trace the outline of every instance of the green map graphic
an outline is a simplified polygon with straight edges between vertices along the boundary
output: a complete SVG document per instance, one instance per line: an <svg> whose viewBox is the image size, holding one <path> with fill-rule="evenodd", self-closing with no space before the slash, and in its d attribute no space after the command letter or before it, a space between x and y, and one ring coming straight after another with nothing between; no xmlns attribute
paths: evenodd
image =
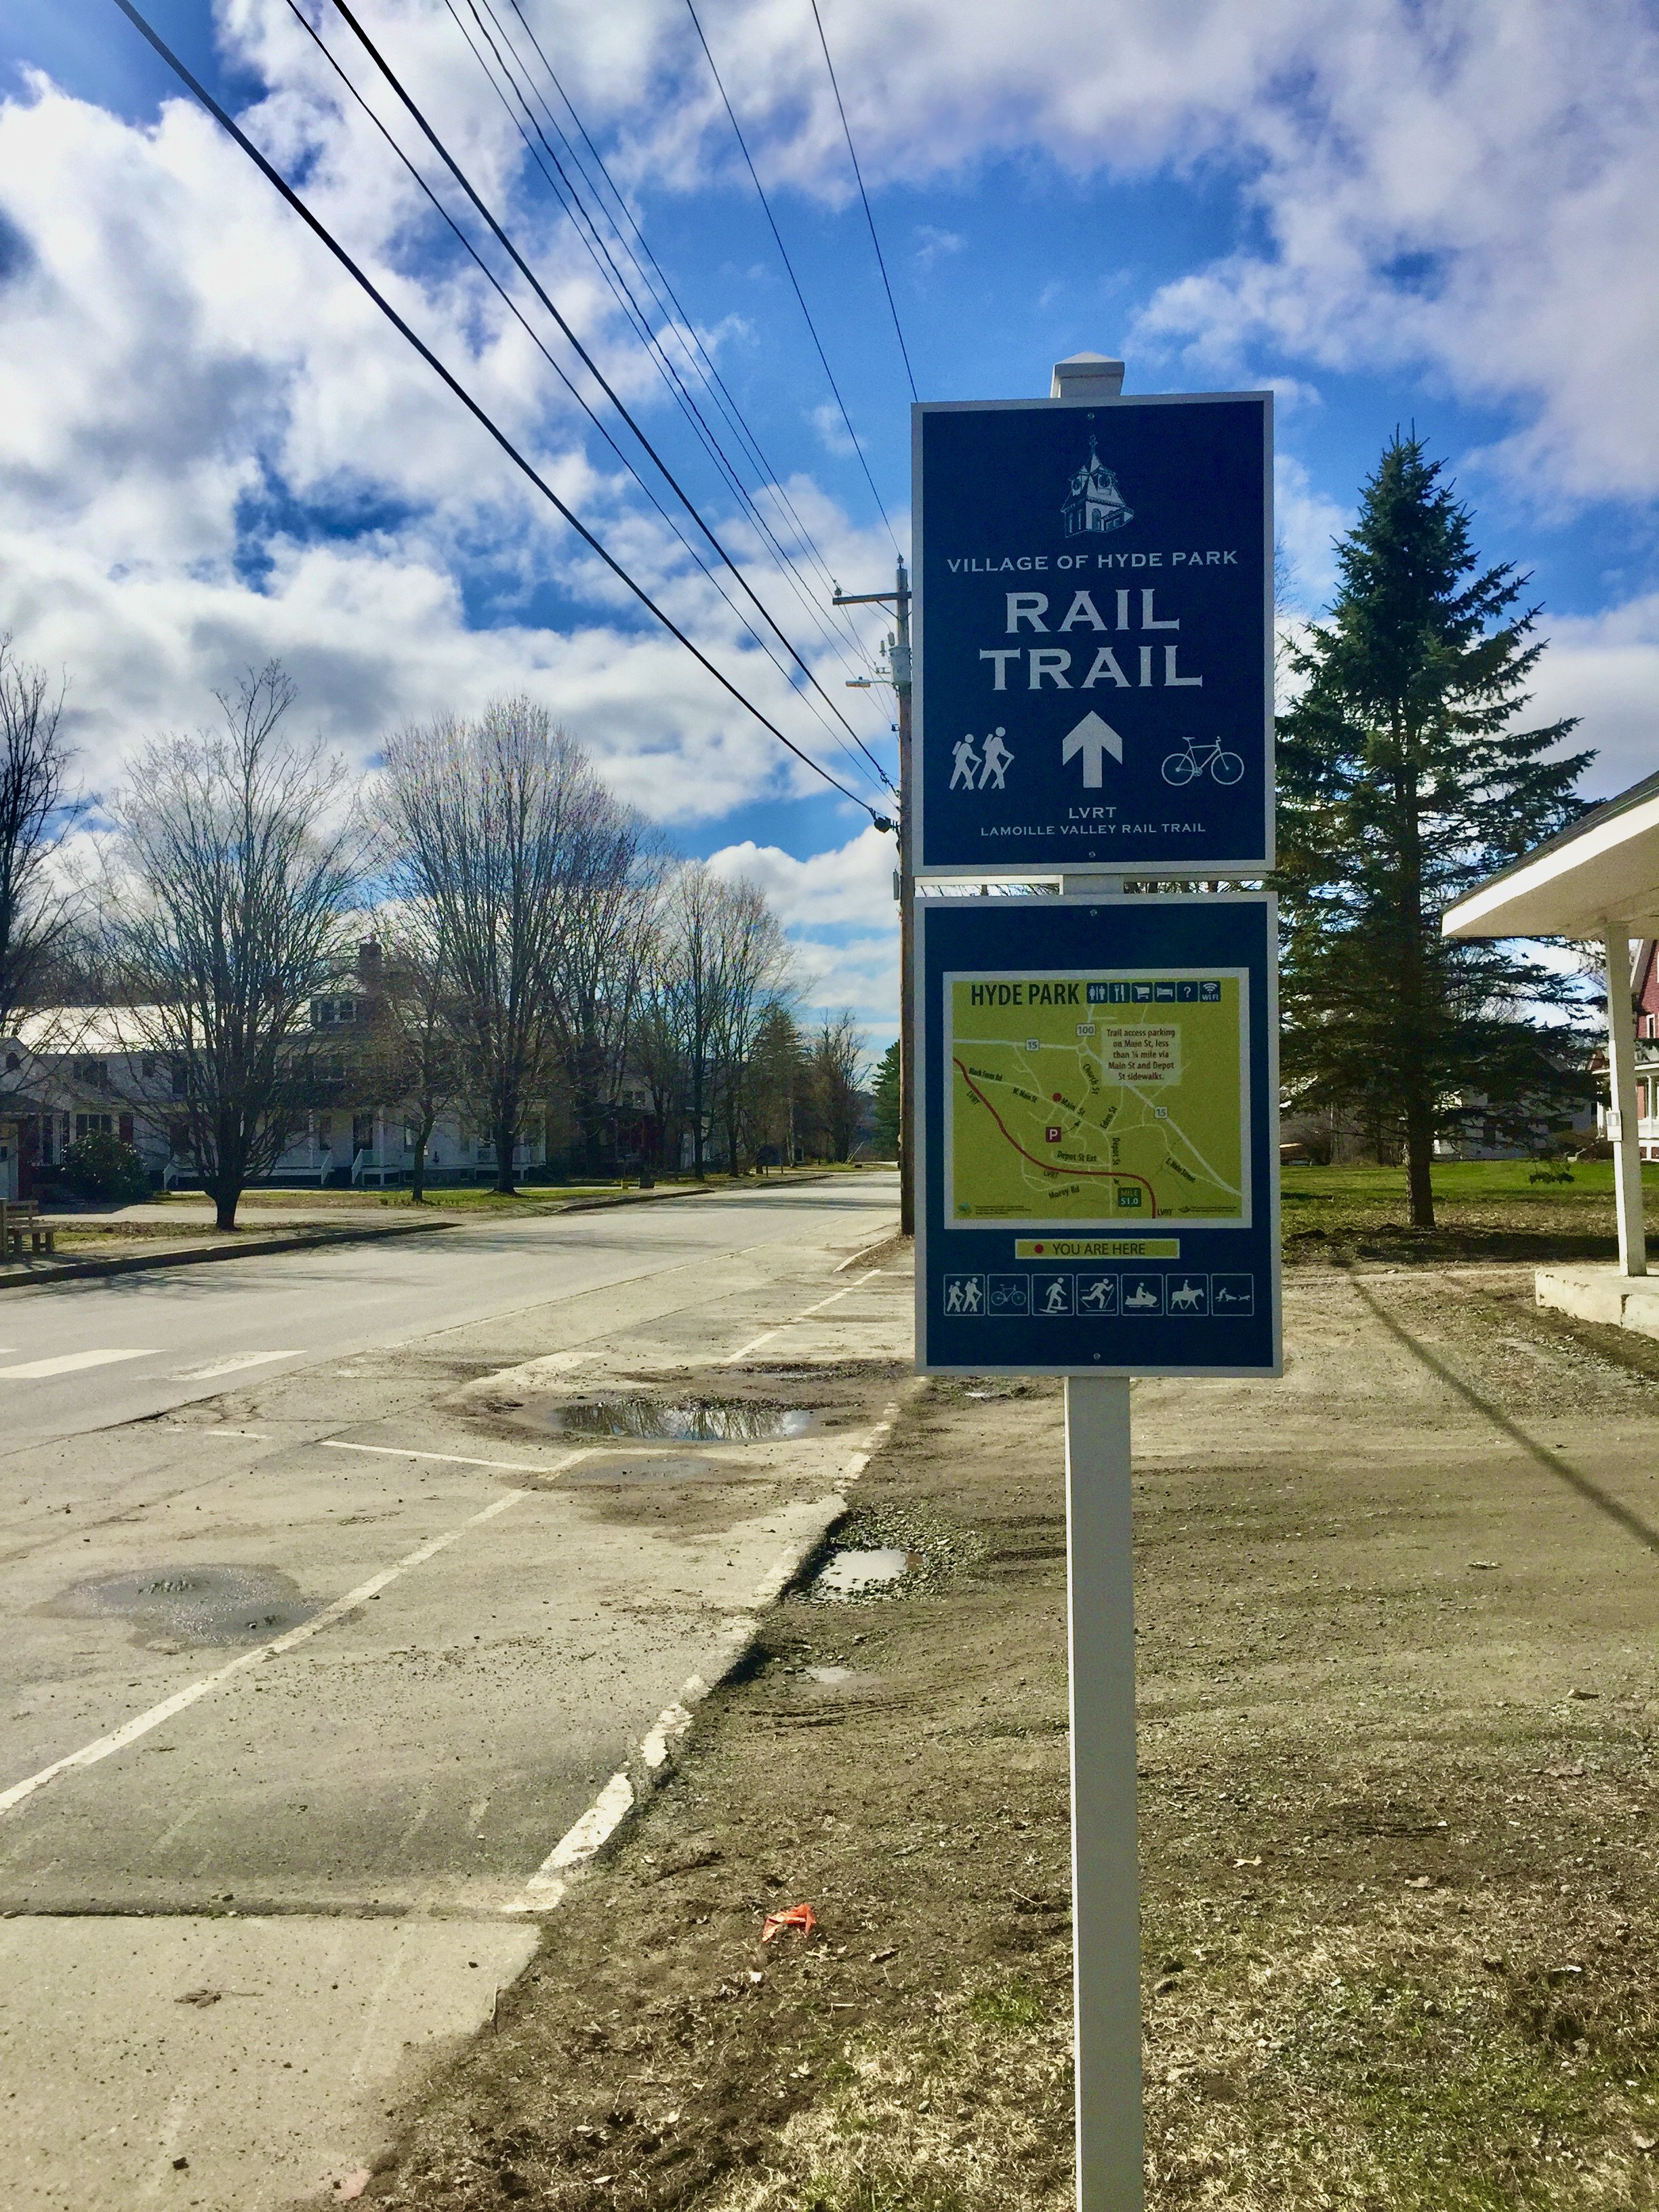
<svg viewBox="0 0 1659 2212"><path fill-rule="evenodd" d="M1243 1170L1244 1073L1240 975L1183 975L1088 972L949 978L950 1218L959 1223L1137 1228L1152 1219L1239 1224L1248 1221Z"/></svg>

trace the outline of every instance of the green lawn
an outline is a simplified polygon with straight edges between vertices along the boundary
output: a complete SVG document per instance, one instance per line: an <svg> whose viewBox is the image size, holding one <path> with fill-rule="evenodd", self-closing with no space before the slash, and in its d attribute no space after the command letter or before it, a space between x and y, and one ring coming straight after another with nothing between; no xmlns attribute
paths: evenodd
<svg viewBox="0 0 1659 2212"><path fill-rule="evenodd" d="M1426 1260L1489 1258L1529 1261L1613 1259L1617 1252L1612 1162L1572 1164L1571 1182L1534 1182L1532 1162L1446 1163L1432 1170L1437 1226L1429 1232L1411 1230L1403 1168L1288 1166L1282 1172L1284 1251L1287 1264L1339 1262L1354 1259ZM1659 1194L1659 1164L1644 1169L1644 1193ZM1650 1196L1646 1210L1659 1223L1659 1207Z"/></svg>

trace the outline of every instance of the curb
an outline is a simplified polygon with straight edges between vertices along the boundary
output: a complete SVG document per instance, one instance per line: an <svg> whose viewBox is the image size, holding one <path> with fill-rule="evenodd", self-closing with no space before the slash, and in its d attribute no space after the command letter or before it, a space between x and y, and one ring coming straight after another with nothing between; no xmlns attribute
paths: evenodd
<svg viewBox="0 0 1659 2212"><path fill-rule="evenodd" d="M324 1227L312 1233L261 1239L244 1244L215 1246L204 1249L185 1248L171 1251L68 1261L35 1277L0 1278L0 1293L40 1289L60 1281L105 1278L157 1268L188 1266L297 1251L343 1243L372 1242L385 1238L431 1233L462 1224L448 1221L428 1221L374 1228Z"/></svg>
<svg viewBox="0 0 1659 2212"><path fill-rule="evenodd" d="M562 1214L604 1210L660 1200L698 1196L720 1198L772 1188L784 1189L837 1179L836 1170L791 1177L774 1186L757 1177L752 1183L714 1185L702 1184L678 1185L646 1192L629 1192L568 1201L556 1208Z"/></svg>
<svg viewBox="0 0 1659 2212"><path fill-rule="evenodd" d="M520 1897L502 1909L505 1917L519 1918L550 1912L562 1902L572 1882L586 1874L623 1838L653 1792L671 1776L674 1750L693 1726L696 1708L737 1671L758 1641L761 1614L775 1604L824 1546L830 1533L849 1509L844 1491L856 1482L888 1441L904 1407L927 1385L920 1379L890 1401L860 1449L851 1455L839 1478L841 1488L818 1499L811 1523L779 1555L750 1597L749 1611L732 1619L710 1678L693 1674L647 1730L632 1758L608 1778L593 1801L526 1882Z"/></svg>

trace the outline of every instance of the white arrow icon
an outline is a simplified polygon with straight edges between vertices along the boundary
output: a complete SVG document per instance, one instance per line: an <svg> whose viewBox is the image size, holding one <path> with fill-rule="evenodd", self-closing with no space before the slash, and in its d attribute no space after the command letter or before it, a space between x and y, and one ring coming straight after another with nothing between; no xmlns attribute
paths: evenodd
<svg viewBox="0 0 1659 2212"><path fill-rule="evenodd" d="M1103 787L1103 754L1107 751L1118 763L1122 763L1122 740L1117 732L1096 713L1091 711L1069 732L1063 743L1062 765L1082 753L1084 787L1097 789Z"/></svg>

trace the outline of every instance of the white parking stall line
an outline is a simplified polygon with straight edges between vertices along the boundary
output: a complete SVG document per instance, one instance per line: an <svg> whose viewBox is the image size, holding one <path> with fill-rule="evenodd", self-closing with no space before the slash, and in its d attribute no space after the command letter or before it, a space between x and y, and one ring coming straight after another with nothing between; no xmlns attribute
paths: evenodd
<svg viewBox="0 0 1659 2212"><path fill-rule="evenodd" d="M425 1563L470 1530L509 1510L529 1492L514 1489L449 1530L420 1546L284 1634L241 1654L222 1668L189 1686L112 1731L0 1791L0 1816L10 1811L62 1773L92 1765L121 1750L180 1713L246 1669L283 1653L317 1635L374 1596L404 1574Z"/></svg>
<svg viewBox="0 0 1659 2212"><path fill-rule="evenodd" d="M509 1462L400 1447L378 1446L325 1438L319 1441L324 1448L407 1459L427 1460L459 1465L544 1475L558 1474L577 1461L590 1455L598 1447L587 1446L567 1454L550 1465Z"/></svg>
<svg viewBox="0 0 1659 2212"><path fill-rule="evenodd" d="M305 1357L302 1350L289 1349L227 1357L196 1368L176 1371L167 1379L186 1382L210 1380L283 1359Z"/></svg>
<svg viewBox="0 0 1659 2212"><path fill-rule="evenodd" d="M47 1377L134 1358L161 1356L155 1348L94 1349L80 1352L59 1355L0 1369L0 1379L33 1379Z"/></svg>
<svg viewBox="0 0 1659 2212"><path fill-rule="evenodd" d="M855 1280L805 1310L788 1321L764 1332L725 1358L720 1364L726 1365L734 1364L766 1343L831 1304L839 1301L884 1272L881 1268L872 1268Z"/></svg>

